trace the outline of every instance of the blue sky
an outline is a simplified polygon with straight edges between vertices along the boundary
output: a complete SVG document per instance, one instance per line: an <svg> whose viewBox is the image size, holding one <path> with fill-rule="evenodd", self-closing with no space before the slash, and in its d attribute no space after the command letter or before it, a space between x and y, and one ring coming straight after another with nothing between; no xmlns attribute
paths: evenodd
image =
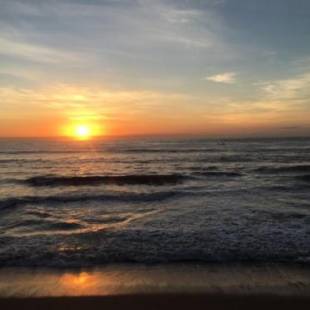
<svg viewBox="0 0 310 310"><path fill-rule="evenodd" d="M214 135L256 134L287 135L309 134L310 102L310 0L239 0L171 1L165 0L115 1L67 0L60 1L10 0L0 0L0 106L2 110L0 135L18 135L17 122L35 122L34 132L43 126L38 119L62 122L82 118L106 124L110 132L133 133L203 133ZM54 128L50 127L45 134L52 134Z"/></svg>

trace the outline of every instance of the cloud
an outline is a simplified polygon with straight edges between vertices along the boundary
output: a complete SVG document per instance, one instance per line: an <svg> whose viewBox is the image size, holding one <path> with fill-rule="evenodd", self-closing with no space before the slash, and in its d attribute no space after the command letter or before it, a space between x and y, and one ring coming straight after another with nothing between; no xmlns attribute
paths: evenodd
<svg viewBox="0 0 310 310"><path fill-rule="evenodd" d="M271 81L263 84L262 87L263 92L267 95L268 98L285 100L290 99L301 99L307 97L306 94L310 95L309 94L310 84L310 73L304 73L293 78L280 80Z"/></svg>
<svg viewBox="0 0 310 310"><path fill-rule="evenodd" d="M189 23L193 21L196 18L200 17L202 14L200 11L191 9L183 10L185 9L175 9L172 7L168 9L166 8L168 7L164 7L164 9L162 9L161 14L168 22L175 24L180 24Z"/></svg>
<svg viewBox="0 0 310 310"><path fill-rule="evenodd" d="M187 87L203 73L199 72L200 68L208 68L212 65L229 61L239 56L238 48L229 44L222 35L224 21L219 17L213 4L217 0L208 0L212 5L207 9L187 1L145 0L134 1L128 0L120 1L74 0L43 2L36 6L36 1L6 0L0 15L0 55L7 71L30 76L16 82L17 86L25 86L57 82L82 85L97 85L102 82L111 86L119 85L123 88L142 88L158 90L160 89L184 92L188 91Z"/></svg>
<svg viewBox="0 0 310 310"><path fill-rule="evenodd" d="M51 48L28 43L15 41L0 37L0 54L4 55L15 56L37 62L47 63L51 63L51 64L68 62L68 61L72 62L81 61L81 58L74 54L69 52Z"/></svg>
<svg viewBox="0 0 310 310"><path fill-rule="evenodd" d="M193 100L193 97L182 93L169 93L141 90L119 90L103 88L78 87L64 84L60 84L42 88L30 88L0 87L0 101L3 105L3 115L13 114L26 108L27 112L30 108L31 112L40 110L49 113L54 112L66 115L70 118L75 118L79 117L88 118L101 117L102 115L114 117L117 115L122 115L127 118L149 113L160 110L166 111L170 109L166 102L175 109L178 104Z"/></svg>
<svg viewBox="0 0 310 310"><path fill-rule="evenodd" d="M205 78L206 80L218 83L232 84L235 83L236 79L235 80L236 74L237 73L231 72L224 72L226 73L222 73L211 76Z"/></svg>

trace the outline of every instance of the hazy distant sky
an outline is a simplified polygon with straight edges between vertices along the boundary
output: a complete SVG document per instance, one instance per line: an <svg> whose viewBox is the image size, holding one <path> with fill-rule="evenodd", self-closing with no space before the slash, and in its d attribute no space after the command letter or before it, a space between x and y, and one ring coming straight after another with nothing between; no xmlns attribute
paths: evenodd
<svg viewBox="0 0 310 310"><path fill-rule="evenodd" d="M0 0L0 136L44 136L57 134L61 125L74 122L88 122L102 124L107 134L195 133L204 133L210 135L300 135L310 134L310 0L304 0L165 0L101 0Z"/></svg>

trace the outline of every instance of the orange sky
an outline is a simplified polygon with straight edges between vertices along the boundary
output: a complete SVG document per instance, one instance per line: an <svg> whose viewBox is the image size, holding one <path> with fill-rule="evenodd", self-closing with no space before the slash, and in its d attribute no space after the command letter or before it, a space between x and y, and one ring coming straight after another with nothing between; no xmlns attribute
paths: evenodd
<svg viewBox="0 0 310 310"><path fill-rule="evenodd" d="M17 1L4 1L0 15L0 137L51 137L64 135L75 126L89 126L94 136L140 135L203 134L210 136L246 136L250 135L293 136L310 135L310 44L305 29L309 29L309 19L302 14L309 7L309 1L299 1L297 6L290 2L290 14L284 16L281 10L287 0L282 0L280 8L273 2L250 0L245 2L211 1L123 1L43 1L39 7L35 1Z"/></svg>

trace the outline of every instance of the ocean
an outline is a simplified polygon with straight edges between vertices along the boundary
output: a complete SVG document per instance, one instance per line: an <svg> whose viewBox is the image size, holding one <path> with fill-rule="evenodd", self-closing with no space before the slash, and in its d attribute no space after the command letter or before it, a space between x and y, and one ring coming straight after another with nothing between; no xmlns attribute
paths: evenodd
<svg viewBox="0 0 310 310"><path fill-rule="evenodd" d="M310 139L303 138L277 139L240 139L164 138L133 139L97 139L86 141L77 141L61 139L0 139L0 266L24 266L69 267L97 266L116 263L136 263L151 264L181 262L239 262L269 262L310 263Z"/></svg>

